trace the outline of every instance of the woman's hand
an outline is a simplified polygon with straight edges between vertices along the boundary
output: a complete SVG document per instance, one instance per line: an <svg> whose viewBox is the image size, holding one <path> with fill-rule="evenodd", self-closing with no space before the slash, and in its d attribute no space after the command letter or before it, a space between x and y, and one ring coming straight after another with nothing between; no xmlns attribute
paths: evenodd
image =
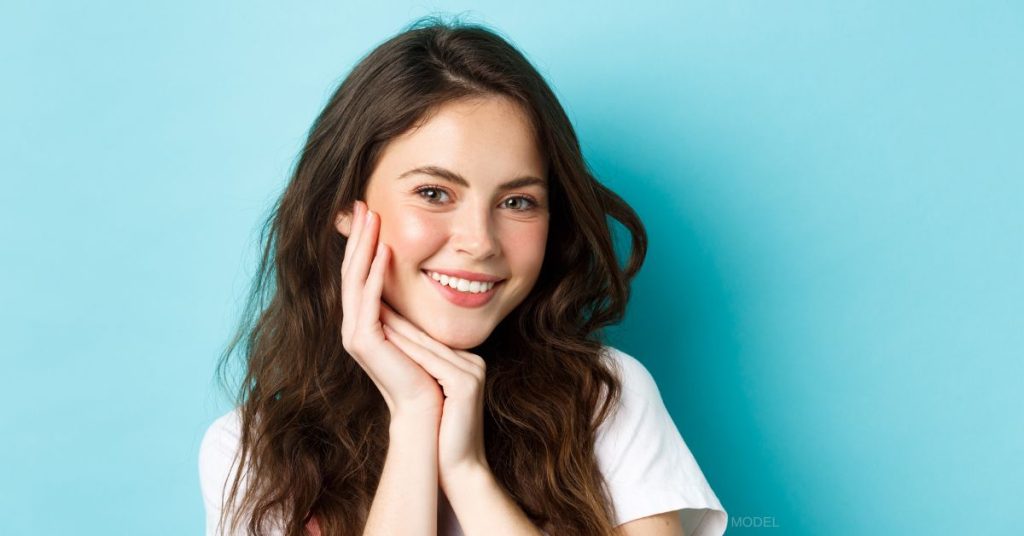
<svg viewBox="0 0 1024 536"><path fill-rule="evenodd" d="M342 262L342 338L344 348L366 372L380 391L392 414L440 415L443 405L443 393L434 377L385 337L380 318L381 299L384 276L390 259L390 252L386 245L377 243L380 224L379 215L367 210L364 203L356 200L353 219Z"/></svg>
<svg viewBox="0 0 1024 536"><path fill-rule="evenodd" d="M386 337L427 371L443 389L444 397L438 440L438 477L442 489L446 489L455 475L483 468L489 470L484 449L483 426L483 408L485 377L485 362L482 357L466 351L453 349L431 337L385 304L382 304L381 317Z"/></svg>

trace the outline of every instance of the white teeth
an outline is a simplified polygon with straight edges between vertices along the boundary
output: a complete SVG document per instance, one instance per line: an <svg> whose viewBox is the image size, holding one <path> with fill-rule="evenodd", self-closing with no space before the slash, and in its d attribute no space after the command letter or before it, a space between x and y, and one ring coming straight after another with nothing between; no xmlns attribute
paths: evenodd
<svg viewBox="0 0 1024 536"><path fill-rule="evenodd" d="M488 292L497 282L488 282L474 281L457 278L435 272L427 272L431 277L442 284L461 292L475 293Z"/></svg>

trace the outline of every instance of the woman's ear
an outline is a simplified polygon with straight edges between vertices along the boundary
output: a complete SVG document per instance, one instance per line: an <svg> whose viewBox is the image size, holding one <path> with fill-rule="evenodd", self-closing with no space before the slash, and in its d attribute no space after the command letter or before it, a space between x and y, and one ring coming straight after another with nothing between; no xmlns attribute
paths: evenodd
<svg viewBox="0 0 1024 536"><path fill-rule="evenodd" d="M345 237L349 237L351 232L351 227L353 216L352 211L339 211L336 217L335 224L336 230Z"/></svg>

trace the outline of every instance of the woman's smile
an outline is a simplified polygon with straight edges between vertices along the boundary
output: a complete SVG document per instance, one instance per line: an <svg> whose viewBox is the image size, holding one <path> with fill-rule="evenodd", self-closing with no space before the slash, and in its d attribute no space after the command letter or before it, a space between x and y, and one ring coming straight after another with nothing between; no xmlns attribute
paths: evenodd
<svg viewBox="0 0 1024 536"><path fill-rule="evenodd" d="M441 274L435 276L436 272L421 270L430 285L438 290L441 295L452 304L462 307L480 307L488 303L495 295L499 287L503 285L506 280L488 283L474 282L470 284L467 280L454 278Z"/></svg>

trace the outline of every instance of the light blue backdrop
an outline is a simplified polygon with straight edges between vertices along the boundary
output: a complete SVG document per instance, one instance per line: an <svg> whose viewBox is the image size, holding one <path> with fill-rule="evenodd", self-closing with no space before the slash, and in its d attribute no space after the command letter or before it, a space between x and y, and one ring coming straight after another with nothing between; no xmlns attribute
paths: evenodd
<svg viewBox="0 0 1024 536"><path fill-rule="evenodd" d="M636 207L651 233L650 257L637 281L628 319L612 332L616 345L638 357L655 374L672 415L736 526L729 535L1021 534L1024 479L1024 282L1024 103L1024 10L1019 3L766 2L606 3L597 7L551 2L410 3L371 8L324 2L46 2L6 1L1 19L0 146L3 150L0 291L0 346L4 383L0 401L0 534L200 534L204 523L195 458L205 426L230 406L211 380L215 359L231 334L253 266L256 225L284 183L311 122L346 71L367 51L417 16L440 10L492 25L512 38L547 76L571 115L595 172Z"/></svg>

